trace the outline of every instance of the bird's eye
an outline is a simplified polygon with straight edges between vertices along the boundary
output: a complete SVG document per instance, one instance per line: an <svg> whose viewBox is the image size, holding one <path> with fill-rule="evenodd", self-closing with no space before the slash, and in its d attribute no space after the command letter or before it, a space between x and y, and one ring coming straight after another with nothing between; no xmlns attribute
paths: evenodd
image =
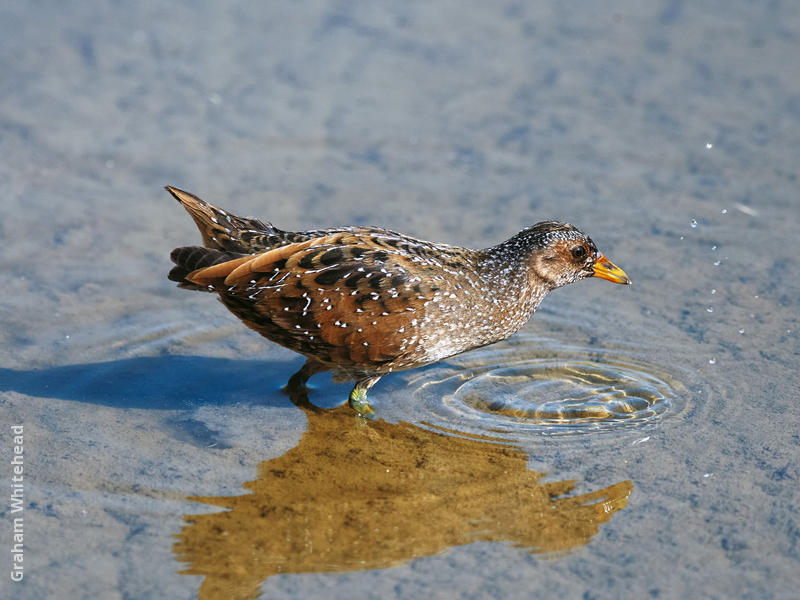
<svg viewBox="0 0 800 600"><path fill-rule="evenodd" d="M571 250L572 256L576 259L581 259L585 257L587 252L584 246L580 245L575 245Z"/></svg>

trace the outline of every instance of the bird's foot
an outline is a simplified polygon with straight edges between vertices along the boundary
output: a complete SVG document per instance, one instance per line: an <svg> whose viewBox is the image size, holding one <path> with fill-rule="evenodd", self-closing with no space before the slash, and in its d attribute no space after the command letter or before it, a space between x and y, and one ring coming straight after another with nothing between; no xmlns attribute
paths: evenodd
<svg viewBox="0 0 800 600"><path fill-rule="evenodd" d="M308 391L307 382L308 378L304 376L299 372L291 376L286 384L281 388L285 393L290 394L294 392L304 391Z"/></svg>
<svg viewBox="0 0 800 600"><path fill-rule="evenodd" d="M356 411L360 416L369 417L373 415L374 411L367 401L367 390L358 388L354 388L349 395L349 406Z"/></svg>

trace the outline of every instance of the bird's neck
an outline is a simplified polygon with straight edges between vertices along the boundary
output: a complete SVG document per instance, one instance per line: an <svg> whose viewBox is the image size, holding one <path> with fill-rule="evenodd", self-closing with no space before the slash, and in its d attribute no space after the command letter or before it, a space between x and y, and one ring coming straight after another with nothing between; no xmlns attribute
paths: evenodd
<svg viewBox="0 0 800 600"><path fill-rule="evenodd" d="M527 254L516 249L507 247L510 241L479 252L478 271L485 287L491 291L489 295L491 302L507 313L509 319L513 321L514 331L524 325L534 313L549 290L547 286L532 275Z"/></svg>

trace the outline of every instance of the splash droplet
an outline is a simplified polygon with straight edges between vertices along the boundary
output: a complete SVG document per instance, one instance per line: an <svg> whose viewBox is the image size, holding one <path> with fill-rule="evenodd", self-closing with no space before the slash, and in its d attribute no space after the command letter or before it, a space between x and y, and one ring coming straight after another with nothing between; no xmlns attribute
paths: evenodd
<svg viewBox="0 0 800 600"><path fill-rule="evenodd" d="M715 358L711 358L708 360L709 364L713 365L716 364L716 360Z"/></svg>
<svg viewBox="0 0 800 600"><path fill-rule="evenodd" d="M727 214L728 210L724 208L722 209L721 210L721 214Z"/></svg>
<svg viewBox="0 0 800 600"><path fill-rule="evenodd" d="M718 260L713 262L714 266L718 266L722 263L720 262L722 261Z"/></svg>
<svg viewBox="0 0 800 600"><path fill-rule="evenodd" d="M692 228L696 228L698 224L698 223L696 219L692 219L690 223L690 224Z"/></svg>
<svg viewBox="0 0 800 600"><path fill-rule="evenodd" d="M711 292L712 295L716 294L716 289L712 289Z"/></svg>
<svg viewBox="0 0 800 600"><path fill-rule="evenodd" d="M711 251L716 251L717 249L717 245L713 245L711 249L713 250Z"/></svg>
<svg viewBox="0 0 800 600"><path fill-rule="evenodd" d="M745 333L745 329L744 328L740 328L738 331L739 334L743 334Z"/></svg>
<svg viewBox="0 0 800 600"><path fill-rule="evenodd" d="M714 307L710 306L706 308L707 312L712 313L713 313L713 308Z"/></svg>
<svg viewBox="0 0 800 600"><path fill-rule="evenodd" d="M706 145L706 149L709 149L713 148L713 144L711 142L707 142Z"/></svg>

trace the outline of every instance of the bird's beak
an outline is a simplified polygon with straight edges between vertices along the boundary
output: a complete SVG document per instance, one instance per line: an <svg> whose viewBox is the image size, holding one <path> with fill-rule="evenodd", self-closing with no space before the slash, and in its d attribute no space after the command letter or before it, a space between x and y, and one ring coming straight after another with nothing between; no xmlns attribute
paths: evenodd
<svg viewBox="0 0 800 600"><path fill-rule="evenodd" d="M595 263L593 269L593 276L608 280L614 283L623 284L631 284L631 281L623 270L618 267L609 260L601 253Z"/></svg>

